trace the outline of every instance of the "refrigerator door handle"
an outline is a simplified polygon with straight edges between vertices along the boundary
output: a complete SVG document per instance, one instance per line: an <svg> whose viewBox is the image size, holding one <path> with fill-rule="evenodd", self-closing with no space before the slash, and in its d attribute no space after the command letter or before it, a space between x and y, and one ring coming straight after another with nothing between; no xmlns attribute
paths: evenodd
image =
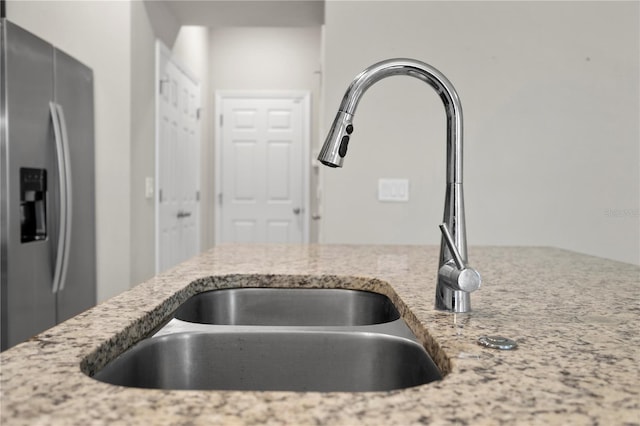
<svg viewBox="0 0 640 426"><path fill-rule="evenodd" d="M56 293L63 290L65 285L69 256L69 249L71 234L71 215L72 211L71 184L71 179L69 167L69 150L66 124L62 107L54 102L50 102L50 110L53 126L56 148L60 195L59 228L59 233L57 246L55 267L53 281L52 292Z"/></svg>
<svg viewBox="0 0 640 426"><path fill-rule="evenodd" d="M60 279L60 284L59 291L64 290L66 282L66 277L68 269L70 248L71 246L72 216L73 198L71 172L70 149L66 121L63 108L60 104L55 104L58 111L58 115L60 123L64 160L66 196L66 222L64 238L64 246L62 268Z"/></svg>

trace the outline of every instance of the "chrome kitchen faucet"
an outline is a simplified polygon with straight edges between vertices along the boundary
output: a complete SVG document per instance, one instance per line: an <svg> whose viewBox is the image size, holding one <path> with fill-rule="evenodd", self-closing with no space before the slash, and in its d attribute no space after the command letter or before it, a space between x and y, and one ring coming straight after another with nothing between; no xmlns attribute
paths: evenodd
<svg viewBox="0 0 640 426"><path fill-rule="evenodd" d="M439 309L454 312L470 312L470 294L481 286L481 275L474 269L467 265L467 252L462 180L462 110L459 98L453 86L444 75L426 63L410 59L390 59L374 64L355 77L345 93L338 112L318 157L319 161L330 167L341 167L347 151L349 140L354 128L352 123L355 111L360 99L366 90L381 79L395 75L406 75L418 78L434 88L444 103L447 120L447 180L443 223L439 226L442 234L435 306Z"/></svg>

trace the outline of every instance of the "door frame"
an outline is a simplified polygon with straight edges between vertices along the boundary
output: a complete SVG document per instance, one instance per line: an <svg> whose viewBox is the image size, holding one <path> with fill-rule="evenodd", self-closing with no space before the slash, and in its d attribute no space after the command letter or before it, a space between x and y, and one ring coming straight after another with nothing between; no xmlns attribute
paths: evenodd
<svg viewBox="0 0 640 426"><path fill-rule="evenodd" d="M171 50L160 40L156 38L155 49L155 78L154 85L155 115L154 120L155 142L154 163L155 167L153 188L154 208L154 235L155 241L154 266L155 274L162 272L160 269L161 240L160 235L160 174L160 103L162 78L161 71L161 56L164 55L183 73L192 81L198 85L200 90L202 87L199 80L179 59L174 56ZM201 215L201 203L198 201L198 214L196 224L196 238L197 252L201 253L201 228L202 224ZM196 165L198 169L198 192L202 194L200 168L200 161L196 161ZM198 143L199 151L198 159L200 157L202 149L202 137L200 134ZM200 107L198 104L196 111L199 115ZM200 93L200 98L202 103L202 93Z"/></svg>
<svg viewBox="0 0 640 426"><path fill-rule="evenodd" d="M213 212L215 221L214 232L214 245L221 244L220 240L222 227L221 214L222 174L222 160L221 156L222 150L222 106L225 99L289 99L299 101L302 105L302 172L303 176L302 185L302 222L303 244L309 244L310 228L310 171L311 161L309 157L310 153L311 137L311 91L289 90L278 91L274 90L215 90L215 110L212 119L215 124L214 141L214 162L215 168L214 181L215 198Z"/></svg>

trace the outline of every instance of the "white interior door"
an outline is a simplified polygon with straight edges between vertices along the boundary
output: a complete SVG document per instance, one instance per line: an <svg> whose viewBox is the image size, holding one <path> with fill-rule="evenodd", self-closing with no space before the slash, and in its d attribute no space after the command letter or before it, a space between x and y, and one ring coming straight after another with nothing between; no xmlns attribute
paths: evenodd
<svg viewBox="0 0 640 426"><path fill-rule="evenodd" d="M200 104L200 92L199 83L182 67L172 58L168 50L158 43L158 74L159 86L157 125L157 149L156 180L157 184L156 207L156 271L161 272L199 253L199 162L200 140L198 108Z"/></svg>
<svg viewBox="0 0 640 426"><path fill-rule="evenodd" d="M263 243L303 243L308 241L308 156L309 132L308 125L309 103L308 95L236 96L229 94L218 97L218 110L221 114L218 126L218 194L216 242Z"/></svg>

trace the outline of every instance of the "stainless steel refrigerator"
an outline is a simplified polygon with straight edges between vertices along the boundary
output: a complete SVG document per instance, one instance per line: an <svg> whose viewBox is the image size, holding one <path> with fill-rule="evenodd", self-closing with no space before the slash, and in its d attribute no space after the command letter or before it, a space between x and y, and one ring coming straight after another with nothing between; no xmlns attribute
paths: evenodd
<svg viewBox="0 0 640 426"><path fill-rule="evenodd" d="M96 304L96 282L94 142L93 77L92 70L55 47L3 18L0 22L0 71L0 169L1 203L0 209L1 343L2 350L21 342Z"/></svg>

